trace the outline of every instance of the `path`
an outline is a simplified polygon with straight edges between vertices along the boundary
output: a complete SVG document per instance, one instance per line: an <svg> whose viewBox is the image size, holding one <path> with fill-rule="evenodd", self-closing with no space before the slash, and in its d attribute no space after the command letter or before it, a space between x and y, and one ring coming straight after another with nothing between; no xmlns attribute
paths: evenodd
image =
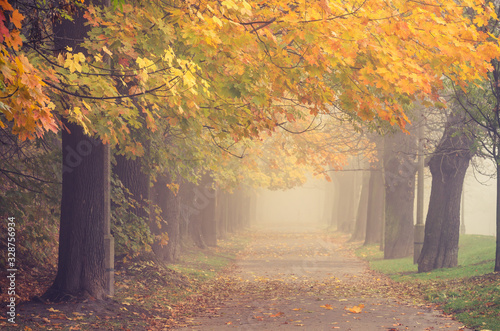
<svg viewBox="0 0 500 331"><path fill-rule="evenodd" d="M295 232L283 233L270 230L253 234L251 243L238 259L235 270L225 277L212 291L230 291L230 295L220 306L207 309L203 314L192 319L191 326L181 330L228 330L232 329L249 330L296 330L301 327L305 330L437 330L467 330L459 323L424 305L411 305L398 298L392 289L393 284L388 280L367 270L366 264L344 250L337 239L322 235L318 232L299 233Z"/></svg>

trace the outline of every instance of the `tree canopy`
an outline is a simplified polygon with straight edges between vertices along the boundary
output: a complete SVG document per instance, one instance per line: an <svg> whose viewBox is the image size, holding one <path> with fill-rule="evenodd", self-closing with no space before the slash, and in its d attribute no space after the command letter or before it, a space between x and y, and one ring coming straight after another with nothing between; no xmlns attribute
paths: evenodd
<svg viewBox="0 0 500 331"><path fill-rule="evenodd" d="M127 144L126 152L142 154L142 146L130 138L130 128L143 126L153 131L164 125L207 128L219 135L230 135L235 141L242 137L257 136L260 131L272 129L281 123L312 114L329 113L333 106L361 120L384 120L403 127L408 120L403 106L416 99L438 103L443 74L461 85L483 78L490 68L490 60L499 52L496 40L486 29L487 20L496 19L492 6L481 1L442 1L435 3L412 1L310 1L306 3L225 0L220 1L127 1L106 9L78 1L63 2L50 18L35 11L25 18L5 1L1 2L13 29L2 28L2 75L3 81L2 122L13 122L12 129L21 139L30 138L47 130L56 130L57 116L64 116L80 124L91 135L96 134L106 142ZM35 21L50 26L50 20L70 19L75 6L86 6L86 18L91 29L80 49L53 49L50 45L50 28L39 29L38 40L33 40L33 34L23 33L28 42L21 46L22 22L33 28ZM63 96L64 102L56 102L55 95Z"/></svg>

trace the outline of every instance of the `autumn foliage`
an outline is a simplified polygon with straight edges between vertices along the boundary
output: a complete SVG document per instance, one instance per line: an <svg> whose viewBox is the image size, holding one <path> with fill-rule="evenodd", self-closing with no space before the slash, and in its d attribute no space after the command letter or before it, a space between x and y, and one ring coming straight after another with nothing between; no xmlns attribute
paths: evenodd
<svg viewBox="0 0 500 331"><path fill-rule="evenodd" d="M1 0L0 5L2 9L0 13L0 76L2 82L0 86L0 110L3 115L0 119L0 127L5 128L8 122L12 122L12 132L22 140L29 138L40 137L47 131L57 131L56 122L52 113L55 106L50 100L44 89L44 84L39 70L34 67L28 58L28 54L21 52L22 42L21 31L23 16L18 10L13 8L6 0Z"/></svg>
<svg viewBox="0 0 500 331"><path fill-rule="evenodd" d="M260 130L274 128L283 117L292 121L297 117L330 112L333 106L362 120L381 119L403 127L408 120L403 107L416 99L438 103L443 74L462 85L483 78L489 68L489 62L498 52L495 38L487 31L486 23L497 18L491 4L475 0L457 1L447 0L436 3L409 1L310 1L306 3L284 2L270 3L246 0L161 2L130 2L106 10L89 4L86 17L92 29L83 52L68 49L58 54L44 54L42 58L28 49L21 48L21 24L23 16L4 0L0 4L4 10L1 19L3 97L2 103L3 122L12 122L12 131L22 139L31 138L56 129L55 111L83 126L91 134L96 133L106 142L127 144L131 153L141 154L142 146L129 140L130 127L146 126L152 131L165 119L169 125L208 126L220 133L227 132L235 139L245 136L256 136ZM60 104L54 99L56 95L64 95L66 103Z"/></svg>

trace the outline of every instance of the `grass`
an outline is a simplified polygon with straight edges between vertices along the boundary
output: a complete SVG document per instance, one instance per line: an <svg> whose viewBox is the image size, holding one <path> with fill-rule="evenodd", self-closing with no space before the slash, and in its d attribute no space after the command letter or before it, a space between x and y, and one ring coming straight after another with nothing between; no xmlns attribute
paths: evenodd
<svg viewBox="0 0 500 331"><path fill-rule="evenodd" d="M390 260L383 260L383 254L377 246L364 246L357 249L356 254L360 257L369 261L371 269L378 271L387 275L395 281L406 284L413 289L417 287L422 289L423 294L427 300L439 304L446 313L452 314L460 321L469 327L482 330L500 330L500 273L493 274L495 251L495 238L489 236L465 235L460 237L458 267L454 268L439 269L426 273L417 273L417 265L413 264L413 257Z"/></svg>

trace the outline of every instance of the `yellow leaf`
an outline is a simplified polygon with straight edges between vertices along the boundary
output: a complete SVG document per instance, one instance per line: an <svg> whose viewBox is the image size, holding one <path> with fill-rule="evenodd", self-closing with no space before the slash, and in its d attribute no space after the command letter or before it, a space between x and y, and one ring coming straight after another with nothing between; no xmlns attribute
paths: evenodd
<svg viewBox="0 0 500 331"><path fill-rule="evenodd" d="M223 26L223 24L221 20L216 16L213 16L212 19L215 23L221 27Z"/></svg>
<svg viewBox="0 0 500 331"><path fill-rule="evenodd" d="M165 50L165 55L164 53L163 60L170 66L172 66L172 63L175 57L175 55L173 51L169 46L168 49Z"/></svg>
<svg viewBox="0 0 500 331"><path fill-rule="evenodd" d="M79 62L79 56L68 53L64 65L64 67L69 69L72 74L75 71L81 72L81 66Z"/></svg>
<svg viewBox="0 0 500 331"><path fill-rule="evenodd" d="M183 82L185 86L191 87L195 85L196 83L196 79L189 69L184 75L183 78Z"/></svg>
<svg viewBox="0 0 500 331"><path fill-rule="evenodd" d="M77 61L81 62L85 62L86 59L85 58L84 54L81 52L77 53L74 57L75 57Z"/></svg>
<svg viewBox="0 0 500 331"><path fill-rule="evenodd" d="M86 108L90 111L92 111L92 108L84 101L81 102L84 104L85 108Z"/></svg>
<svg viewBox="0 0 500 331"><path fill-rule="evenodd" d="M113 54L106 46L103 46L103 51L110 56L114 55Z"/></svg>
<svg viewBox="0 0 500 331"><path fill-rule="evenodd" d="M138 57L136 60L137 63L141 69L149 69L153 71L156 70L156 66L153 61L150 60L146 58L142 58Z"/></svg>
<svg viewBox="0 0 500 331"><path fill-rule="evenodd" d="M230 9L232 8L237 9L238 9L238 6L231 0L226 0L222 2L222 5Z"/></svg>
<svg viewBox="0 0 500 331"><path fill-rule="evenodd" d="M102 62L102 55L98 54L96 54L95 56L94 54L95 61L98 62Z"/></svg>

